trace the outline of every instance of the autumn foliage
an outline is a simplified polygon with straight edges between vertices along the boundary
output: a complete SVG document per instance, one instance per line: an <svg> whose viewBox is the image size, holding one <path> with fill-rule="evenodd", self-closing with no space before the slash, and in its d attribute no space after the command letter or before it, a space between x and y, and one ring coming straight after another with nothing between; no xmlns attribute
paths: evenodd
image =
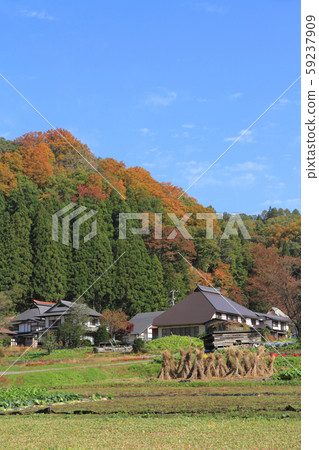
<svg viewBox="0 0 319 450"><path fill-rule="evenodd" d="M109 333L111 337L116 337L120 335L122 336L129 333L133 331L134 326L128 321L128 317L122 309L112 310L102 312L101 324L107 327Z"/></svg>
<svg viewBox="0 0 319 450"><path fill-rule="evenodd" d="M252 251L255 262L251 277L248 280L248 290L251 296L259 307L264 308L265 313L271 306L275 305L284 311L294 322L300 333L301 311L301 291L300 268L300 259L287 256L281 256L271 248L267 248L261 244L253 245Z"/></svg>

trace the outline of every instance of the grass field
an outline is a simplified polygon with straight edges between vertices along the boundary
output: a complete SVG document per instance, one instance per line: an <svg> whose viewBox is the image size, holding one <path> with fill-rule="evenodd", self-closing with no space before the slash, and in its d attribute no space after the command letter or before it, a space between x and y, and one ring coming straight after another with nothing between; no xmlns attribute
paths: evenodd
<svg viewBox="0 0 319 450"><path fill-rule="evenodd" d="M277 449L285 447L291 449L296 449L300 448L299 420L295 419L270 419L259 417L244 420L237 418L226 418L220 419L206 415L187 416L181 415L153 417L131 416L73 416L69 415L61 416L33 416L7 416L0 419L1 426L0 447L5 449L22 448L36 449L51 448L110 448L114 449L157 448L195 448L256 449Z"/></svg>
<svg viewBox="0 0 319 450"><path fill-rule="evenodd" d="M31 367L21 365L19 375L7 375L3 386L45 387L51 390L77 393L84 397L83 401L49 406L51 414L39 414L43 406L26 408L15 412L21 415L0 415L0 448L28 448L33 449L56 448L200 448L271 449L283 447L300 448L300 380L282 381L257 380L252 378L233 378L186 382L156 380L161 364L151 361L134 361L133 356L113 355L93 355L82 349L80 353L65 352L63 359L58 351L49 359L55 364ZM278 369L286 369L287 361L300 368L300 358L277 359L276 364ZM106 400L91 400L87 398L96 392L105 397L110 393L114 398ZM39 352L33 360L46 362ZM81 367L84 363L90 367ZM47 371L35 372L47 368Z"/></svg>

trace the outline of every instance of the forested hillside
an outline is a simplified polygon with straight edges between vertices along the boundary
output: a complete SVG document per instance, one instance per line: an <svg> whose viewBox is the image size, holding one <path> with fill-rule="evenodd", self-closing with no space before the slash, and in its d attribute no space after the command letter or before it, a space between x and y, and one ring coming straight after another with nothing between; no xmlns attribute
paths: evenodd
<svg viewBox="0 0 319 450"><path fill-rule="evenodd" d="M122 307L130 316L138 312L167 309L169 305L170 290L175 289L179 300L192 290L197 282L204 284L211 283L234 300L263 311L275 303L285 309L283 297L295 302L300 300L300 212L271 208L255 217L241 215L251 237L249 241L240 235L221 239L229 216L226 212L222 220L214 222L214 239L205 239L206 225L204 220L195 220L195 212L214 212L213 207L205 208L194 199L185 195L179 199L182 189L167 183L159 183L152 178L149 172L140 167L126 168L125 164L110 158L96 158L86 146L65 130L50 130L46 132L31 132L13 141L0 139L0 292L11 301L16 312L22 311L31 304L33 298L48 301L61 299L74 300L84 292L106 268L125 251L120 259L84 296L85 301L99 311ZM52 240L51 216L71 202L97 211L98 232L96 236L77 249ZM126 240L118 240L118 216L120 212L142 212L163 213L163 240L155 239L153 232L147 236L129 234ZM172 211L180 218L186 213L194 213L187 224L193 240L186 240L178 233L175 239L166 239L174 227L167 214ZM81 237L91 230L89 221L81 226ZM285 293L278 286L278 277L285 283ZM188 265L178 252L182 254L199 272ZM117 190L112 189L106 180L110 181ZM99 175L89 164L97 168Z"/></svg>

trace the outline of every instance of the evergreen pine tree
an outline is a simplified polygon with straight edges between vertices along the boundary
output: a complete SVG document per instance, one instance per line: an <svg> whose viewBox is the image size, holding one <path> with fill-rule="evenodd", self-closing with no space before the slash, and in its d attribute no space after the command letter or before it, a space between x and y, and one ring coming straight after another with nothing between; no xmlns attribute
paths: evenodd
<svg viewBox="0 0 319 450"><path fill-rule="evenodd" d="M65 298L66 286L66 274L60 260L59 251L59 247L61 244L52 240L52 216L41 203L37 212L37 217L32 234L33 260L32 288L33 292L33 297L40 300L49 301L61 300Z"/></svg>

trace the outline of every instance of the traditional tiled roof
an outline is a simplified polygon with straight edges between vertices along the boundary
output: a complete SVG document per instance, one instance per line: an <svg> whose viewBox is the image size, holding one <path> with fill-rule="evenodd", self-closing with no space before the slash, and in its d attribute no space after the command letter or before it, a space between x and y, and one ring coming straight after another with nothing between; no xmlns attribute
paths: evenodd
<svg viewBox="0 0 319 450"><path fill-rule="evenodd" d="M62 300L64 301L59 301L58 303L47 309L46 310L42 315L41 313L41 317L46 317L67 314L67 311L76 303ZM101 317L101 314L87 306L88 312L89 315L93 317Z"/></svg>

